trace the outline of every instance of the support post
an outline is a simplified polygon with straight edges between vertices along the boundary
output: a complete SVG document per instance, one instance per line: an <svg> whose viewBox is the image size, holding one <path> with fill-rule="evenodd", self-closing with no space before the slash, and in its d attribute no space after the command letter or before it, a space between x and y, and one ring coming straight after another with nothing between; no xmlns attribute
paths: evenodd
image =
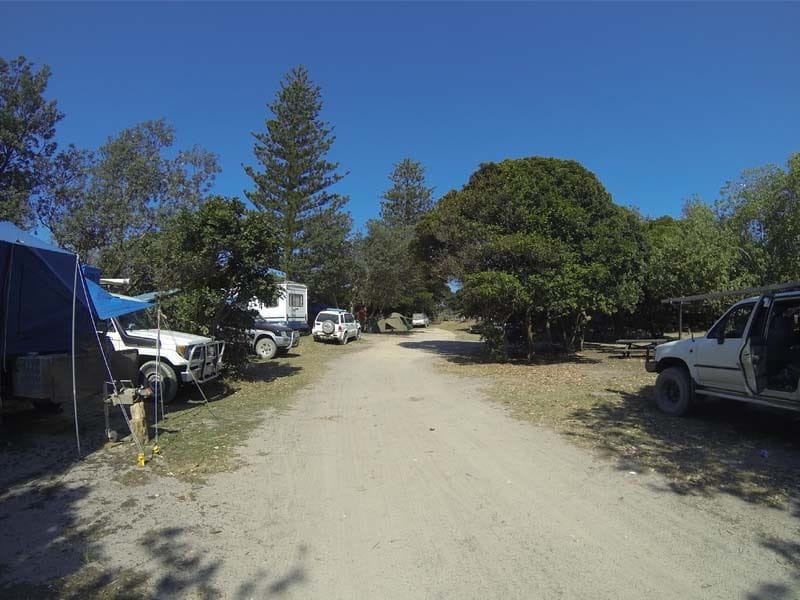
<svg viewBox="0 0 800 600"><path fill-rule="evenodd" d="M682 339L682 331L683 327L682 325L683 321L682 316L683 302L679 302L679 334L678 339Z"/></svg>
<svg viewBox="0 0 800 600"><path fill-rule="evenodd" d="M141 446L144 446L149 441L145 405L143 401L140 400L135 402L131 405L131 417L132 433L138 440Z"/></svg>

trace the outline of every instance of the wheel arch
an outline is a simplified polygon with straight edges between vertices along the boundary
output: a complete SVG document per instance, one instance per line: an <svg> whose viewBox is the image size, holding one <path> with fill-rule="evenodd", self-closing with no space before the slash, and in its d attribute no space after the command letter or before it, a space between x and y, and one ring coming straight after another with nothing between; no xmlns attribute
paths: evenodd
<svg viewBox="0 0 800 600"><path fill-rule="evenodd" d="M659 373L670 367L679 367L685 369L689 374L691 378L693 374L691 370L686 362L682 359L675 357L666 357L658 361L655 371Z"/></svg>
<svg viewBox="0 0 800 600"><path fill-rule="evenodd" d="M176 367L174 363L164 356L163 355L159 358L158 362L163 363L169 366L176 374L180 372L185 369L186 365L184 365L181 367ZM145 364L149 362L156 362L156 356L144 356L140 354L138 360L138 368L140 369Z"/></svg>
<svg viewBox="0 0 800 600"><path fill-rule="evenodd" d="M264 331L257 335L253 341L253 346L255 346L260 340L264 338L268 338L272 340L274 342L276 342L274 334Z"/></svg>

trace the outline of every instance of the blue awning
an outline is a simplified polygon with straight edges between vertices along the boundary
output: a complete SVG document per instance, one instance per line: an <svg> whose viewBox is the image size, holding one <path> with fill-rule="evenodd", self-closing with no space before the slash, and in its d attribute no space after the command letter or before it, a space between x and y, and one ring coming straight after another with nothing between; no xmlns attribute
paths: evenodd
<svg viewBox="0 0 800 600"><path fill-rule="evenodd" d="M86 284L97 314L100 319L106 319L131 313L146 309L152 306L152 303L138 299L115 296L105 290L97 284L86 278Z"/></svg>

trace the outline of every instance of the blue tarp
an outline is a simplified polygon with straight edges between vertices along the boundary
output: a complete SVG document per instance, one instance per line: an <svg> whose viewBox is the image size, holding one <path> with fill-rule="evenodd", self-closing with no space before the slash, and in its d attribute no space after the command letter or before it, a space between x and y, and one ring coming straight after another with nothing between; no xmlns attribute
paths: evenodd
<svg viewBox="0 0 800 600"><path fill-rule="evenodd" d="M86 279L86 284L97 314L100 319L106 319L143 310L153 305L149 302L134 298L125 298L113 295L108 292L90 279Z"/></svg>
<svg viewBox="0 0 800 600"><path fill-rule="evenodd" d="M72 306L77 256L47 243L21 230L7 222L0 222L0 352L3 357L28 353L65 353L70 351L72 339ZM84 275L79 269L78 276L76 323L76 335L82 344L95 344L95 320L123 314L146 307L140 302L117 299L93 284L86 282L91 297L87 303L83 289Z"/></svg>

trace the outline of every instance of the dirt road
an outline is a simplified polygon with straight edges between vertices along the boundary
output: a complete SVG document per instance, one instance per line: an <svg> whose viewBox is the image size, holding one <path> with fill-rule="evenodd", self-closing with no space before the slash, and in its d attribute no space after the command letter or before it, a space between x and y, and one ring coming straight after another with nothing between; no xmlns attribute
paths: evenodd
<svg viewBox="0 0 800 600"><path fill-rule="evenodd" d="M299 396L290 412L268 419L242 452L242 468L216 476L196 488L170 480L152 482L136 490L144 522L128 528L129 511L112 510L113 522L98 516L98 522L114 535L98 535L91 547L99 564L145 573L156 596L244 598L553 598L586 599L800 598L800 571L796 562L799 518L794 514L752 505L731 497L698 498L677 495L654 473L622 472L550 432L513 419L484 397L480 382L442 374L435 368L436 354L405 346L406 338L370 336L363 351L341 357ZM85 516L109 513L112 492L93 487L75 504ZM452 339L451 333L433 329L415 333L415 340ZM74 485L85 485L88 472L71 474Z"/></svg>

